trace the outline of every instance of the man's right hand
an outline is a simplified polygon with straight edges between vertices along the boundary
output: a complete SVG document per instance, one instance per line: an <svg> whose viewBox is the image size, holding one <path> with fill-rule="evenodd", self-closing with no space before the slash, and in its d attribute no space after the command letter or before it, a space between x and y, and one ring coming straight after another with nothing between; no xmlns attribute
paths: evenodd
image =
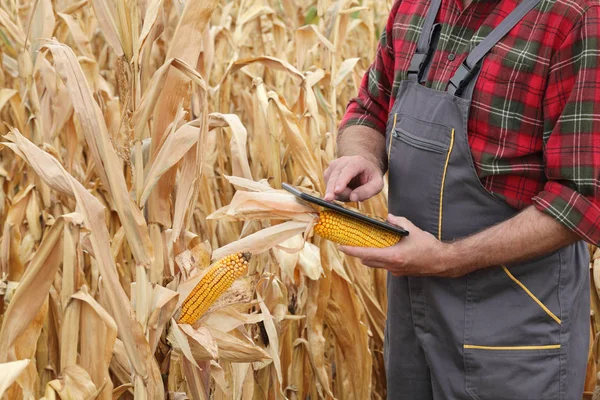
<svg viewBox="0 0 600 400"><path fill-rule="evenodd" d="M383 187L383 174L381 168L375 163L362 156L344 156L332 161L324 173L324 177L326 182L326 192L324 198L327 201L337 200L354 202L363 201L375 195L381 191Z"/></svg>

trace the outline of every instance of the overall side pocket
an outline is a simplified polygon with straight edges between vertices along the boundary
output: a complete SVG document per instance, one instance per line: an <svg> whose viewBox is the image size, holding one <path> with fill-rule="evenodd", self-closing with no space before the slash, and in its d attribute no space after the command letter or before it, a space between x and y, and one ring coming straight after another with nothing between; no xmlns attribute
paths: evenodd
<svg viewBox="0 0 600 400"><path fill-rule="evenodd" d="M491 347L465 345L464 352L466 379L466 390L473 399L478 400L559 400L560 344L537 346Z"/></svg>

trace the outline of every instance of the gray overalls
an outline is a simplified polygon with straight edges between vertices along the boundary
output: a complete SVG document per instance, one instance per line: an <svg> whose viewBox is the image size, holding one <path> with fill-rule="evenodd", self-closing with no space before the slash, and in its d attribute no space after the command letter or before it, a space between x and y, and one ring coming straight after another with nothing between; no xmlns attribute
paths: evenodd
<svg viewBox="0 0 600 400"><path fill-rule="evenodd" d="M411 399L552 400L556 399L581 400L589 341L589 255L585 243L581 241L546 256L520 264L486 268L456 279L429 277L395 277L388 274L388 309L384 352L387 377L388 399ZM467 136L467 121L474 83L478 76L480 63L491 48L535 6L539 0L523 0L511 14L472 51L450 81L446 93L420 85L428 67L431 50L435 45L435 18L442 0L432 0L410 68L407 80L402 81L388 121L386 144L389 160L389 211L394 215L406 217L419 227L446 241L461 238L513 217L516 211L484 188L475 170Z"/></svg>

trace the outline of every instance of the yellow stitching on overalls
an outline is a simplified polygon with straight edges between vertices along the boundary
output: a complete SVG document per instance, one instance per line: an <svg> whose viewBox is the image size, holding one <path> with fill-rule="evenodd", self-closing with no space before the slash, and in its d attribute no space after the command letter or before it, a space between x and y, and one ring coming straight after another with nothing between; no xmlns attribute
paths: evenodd
<svg viewBox="0 0 600 400"><path fill-rule="evenodd" d="M438 240L441 240L442 232L442 227L443 205L443 199L445 180L451 152L453 148L455 131L452 128L450 145L448 151L444 167L440 193L439 217L438 224Z"/></svg>
<svg viewBox="0 0 600 400"><path fill-rule="evenodd" d="M397 113L394 113L394 118L392 130L390 133L390 137L388 149L388 168L389 170L389 165L391 152L391 148L393 140L393 132L395 129L397 118Z"/></svg>
<svg viewBox="0 0 600 400"><path fill-rule="evenodd" d="M487 346L471 345L465 344L462 348L469 349L492 350L500 350L504 351L517 350L541 350L558 349L562 348L560 344L553 345L531 346Z"/></svg>
<svg viewBox="0 0 600 400"><path fill-rule="evenodd" d="M546 313L559 324L561 324L561 320L541 302L528 288L515 277L511 273L504 265L502 267L505 273L531 297Z"/></svg>

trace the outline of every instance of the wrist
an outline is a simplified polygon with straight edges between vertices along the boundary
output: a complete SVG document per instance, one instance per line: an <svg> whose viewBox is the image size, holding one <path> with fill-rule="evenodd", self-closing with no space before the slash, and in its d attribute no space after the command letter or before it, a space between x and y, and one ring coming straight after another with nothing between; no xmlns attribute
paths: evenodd
<svg viewBox="0 0 600 400"><path fill-rule="evenodd" d="M476 269L471 261L469 256L464 254L466 253L460 249L460 244L457 242L451 242L447 243L443 243L443 250L441 253L441 263L446 271L455 271L457 276L461 276L473 271Z"/></svg>
<svg viewBox="0 0 600 400"><path fill-rule="evenodd" d="M378 157L374 155L368 154L370 155L359 155L376 166L383 176L384 172L385 174L385 169L383 161Z"/></svg>

